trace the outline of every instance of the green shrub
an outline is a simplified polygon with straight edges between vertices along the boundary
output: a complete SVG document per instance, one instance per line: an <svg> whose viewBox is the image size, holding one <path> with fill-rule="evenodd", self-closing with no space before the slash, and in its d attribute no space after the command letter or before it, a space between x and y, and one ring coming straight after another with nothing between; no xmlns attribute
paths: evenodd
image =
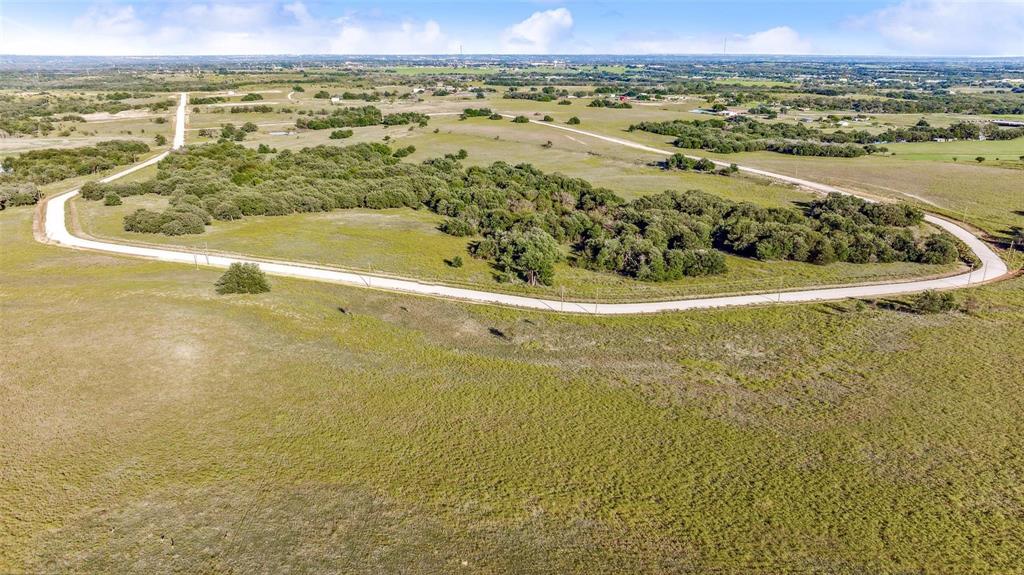
<svg viewBox="0 0 1024 575"><path fill-rule="evenodd" d="M529 123L529 119L525 116L521 115L517 115L512 121L514 123L518 123L522 124Z"/></svg>
<svg viewBox="0 0 1024 575"><path fill-rule="evenodd" d="M575 116L574 116L570 118L569 119L566 123L570 125L577 125L581 124L581 122L579 118Z"/></svg>
<svg viewBox="0 0 1024 575"><path fill-rule="evenodd" d="M217 294L253 294L269 292L271 288L264 272L254 263L236 263L231 264L226 272L216 282L215 287Z"/></svg>
<svg viewBox="0 0 1024 575"><path fill-rule="evenodd" d="M333 130L328 138L333 139L343 139L351 137L355 133L350 129Z"/></svg>
<svg viewBox="0 0 1024 575"><path fill-rule="evenodd" d="M462 257L457 255L447 261L448 265L453 268L459 268L463 267L464 263Z"/></svg>
<svg viewBox="0 0 1024 575"><path fill-rule="evenodd" d="M911 308L918 313L935 313L952 311L957 308L957 301L955 295L951 292L940 292L932 290L927 290L914 297L911 303Z"/></svg>
<svg viewBox="0 0 1024 575"><path fill-rule="evenodd" d="M108 192L104 198L104 205L109 206L116 206L122 204L122 199L117 193L113 192Z"/></svg>
<svg viewBox="0 0 1024 575"><path fill-rule="evenodd" d="M41 198L41 193L33 182L24 184L4 186L0 186L0 210L12 207L26 205L35 205Z"/></svg>
<svg viewBox="0 0 1024 575"><path fill-rule="evenodd" d="M403 158L417 151L414 145L410 145L405 147L395 150L392 155L396 158Z"/></svg>
<svg viewBox="0 0 1024 575"><path fill-rule="evenodd" d="M553 122L554 120L554 118L553 117L549 115L545 115L542 120L542 121L547 122Z"/></svg>

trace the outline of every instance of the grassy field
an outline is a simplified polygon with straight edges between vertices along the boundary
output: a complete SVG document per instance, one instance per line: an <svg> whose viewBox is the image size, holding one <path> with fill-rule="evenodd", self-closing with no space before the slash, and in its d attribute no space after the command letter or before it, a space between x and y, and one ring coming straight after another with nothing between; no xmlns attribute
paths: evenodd
<svg viewBox="0 0 1024 575"><path fill-rule="evenodd" d="M272 293L259 296L216 296L211 288L219 272L56 248L31 241L31 208L0 211L0 302L5 329L0 356L0 427L6 430L0 448L0 570L101 572L300 571L539 573L662 572L1014 572L1024 551L1024 515L1021 381L1014 367L1024 361L1024 283L1019 279L965 292L973 312L927 316L849 302L623 318L563 317L275 278Z"/></svg>

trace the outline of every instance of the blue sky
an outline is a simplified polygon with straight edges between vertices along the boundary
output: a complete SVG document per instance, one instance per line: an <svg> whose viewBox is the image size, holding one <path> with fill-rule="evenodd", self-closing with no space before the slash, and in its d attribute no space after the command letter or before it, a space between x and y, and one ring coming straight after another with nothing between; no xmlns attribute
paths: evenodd
<svg viewBox="0 0 1024 575"><path fill-rule="evenodd" d="M512 2L469 0L453 2L345 2L306 0L155 0L92 0L34 1L0 0L0 54L142 55L189 54L423 54L464 53L601 54L688 54L729 53L941 56L974 55L1024 55L1024 0L978 2L965 0L763 1L554 1Z"/></svg>

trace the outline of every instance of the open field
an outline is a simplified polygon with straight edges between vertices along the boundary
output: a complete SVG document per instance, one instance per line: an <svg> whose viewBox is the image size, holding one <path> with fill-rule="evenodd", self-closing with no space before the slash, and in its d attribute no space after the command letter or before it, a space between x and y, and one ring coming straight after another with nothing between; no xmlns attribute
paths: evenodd
<svg viewBox="0 0 1024 575"><path fill-rule="evenodd" d="M479 571L568 572L827 568L839 572L899 569L1007 571L1024 550L1019 528L1021 458L1011 438L1019 435L1020 381L1009 367L1023 360L1020 279L970 291L974 313L927 316L844 303L612 319L528 313L279 279L267 296L215 296L211 286L218 273L37 245L31 238L29 207L0 212L7 248L0 259L6 337L2 357L4 460L0 507L18 510L17 520L5 522L0 564L12 569L93 571L134 569L147 571L293 569L447 571L465 563ZM55 349L63 361L47 361Z"/></svg>

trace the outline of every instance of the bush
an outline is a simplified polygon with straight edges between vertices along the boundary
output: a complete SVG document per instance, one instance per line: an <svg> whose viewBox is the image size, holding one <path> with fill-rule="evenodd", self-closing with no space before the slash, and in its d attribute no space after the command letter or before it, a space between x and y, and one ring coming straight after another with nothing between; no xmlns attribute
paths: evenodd
<svg viewBox="0 0 1024 575"><path fill-rule="evenodd" d="M221 294L234 294L243 293L252 294L269 292L271 288L264 272L254 263L236 263L231 264L228 269L218 280L215 285L216 293Z"/></svg>
<svg viewBox="0 0 1024 575"><path fill-rule="evenodd" d="M355 133L350 129L333 130L328 138L333 139L343 139L351 137Z"/></svg>
<svg viewBox="0 0 1024 575"><path fill-rule="evenodd" d="M415 153L416 149L414 145L410 145L405 147L395 150L392 155L396 158L403 158L413 153Z"/></svg>
<svg viewBox="0 0 1024 575"><path fill-rule="evenodd" d="M581 122L579 118L575 116L571 117L567 122L568 125L577 125L581 124Z"/></svg>
<svg viewBox="0 0 1024 575"><path fill-rule="evenodd" d="M109 206L116 206L122 204L122 199L117 193L113 192L108 192L104 198L104 205Z"/></svg>
<svg viewBox="0 0 1024 575"><path fill-rule="evenodd" d="M448 265L453 268L459 268L463 267L463 260L461 256L457 255L447 261Z"/></svg>
<svg viewBox="0 0 1024 575"><path fill-rule="evenodd" d="M41 193L38 189L35 184L29 183L13 186L4 186L0 187L0 210L12 207L26 205L35 205L41 198Z"/></svg>
<svg viewBox="0 0 1024 575"><path fill-rule="evenodd" d="M465 220L460 218L449 218L440 224L439 230L449 235L460 237L475 235L477 232L476 226Z"/></svg>
<svg viewBox="0 0 1024 575"><path fill-rule="evenodd" d="M570 101L566 99L563 99L558 101L558 105L571 105L571 101Z"/></svg>
<svg viewBox="0 0 1024 575"><path fill-rule="evenodd" d="M524 124L529 123L529 119L525 116L521 115L517 115L512 121L513 123L517 123Z"/></svg>
<svg viewBox="0 0 1024 575"><path fill-rule="evenodd" d="M915 296L911 303L911 308L918 313L935 313L952 311L957 308L957 303L955 295L951 292L940 292L932 290L928 290Z"/></svg>
<svg viewBox="0 0 1024 575"><path fill-rule="evenodd" d="M253 101L259 101L264 99L262 95L257 93L248 93L239 100L244 102Z"/></svg>
<svg viewBox="0 0 1024 575"><path fill-rule="evenodd" d="M554 118L553 117L549 115L545 115L542 120L542 121L547 122L553 122L554 120Z"/></svg>
<svg viewBox="0 0 1024 575"><path fill-rule="evenodd" d="M498 113L492 113L488 118L488 119L493 120L501 120L502 116Z"/></svg>

